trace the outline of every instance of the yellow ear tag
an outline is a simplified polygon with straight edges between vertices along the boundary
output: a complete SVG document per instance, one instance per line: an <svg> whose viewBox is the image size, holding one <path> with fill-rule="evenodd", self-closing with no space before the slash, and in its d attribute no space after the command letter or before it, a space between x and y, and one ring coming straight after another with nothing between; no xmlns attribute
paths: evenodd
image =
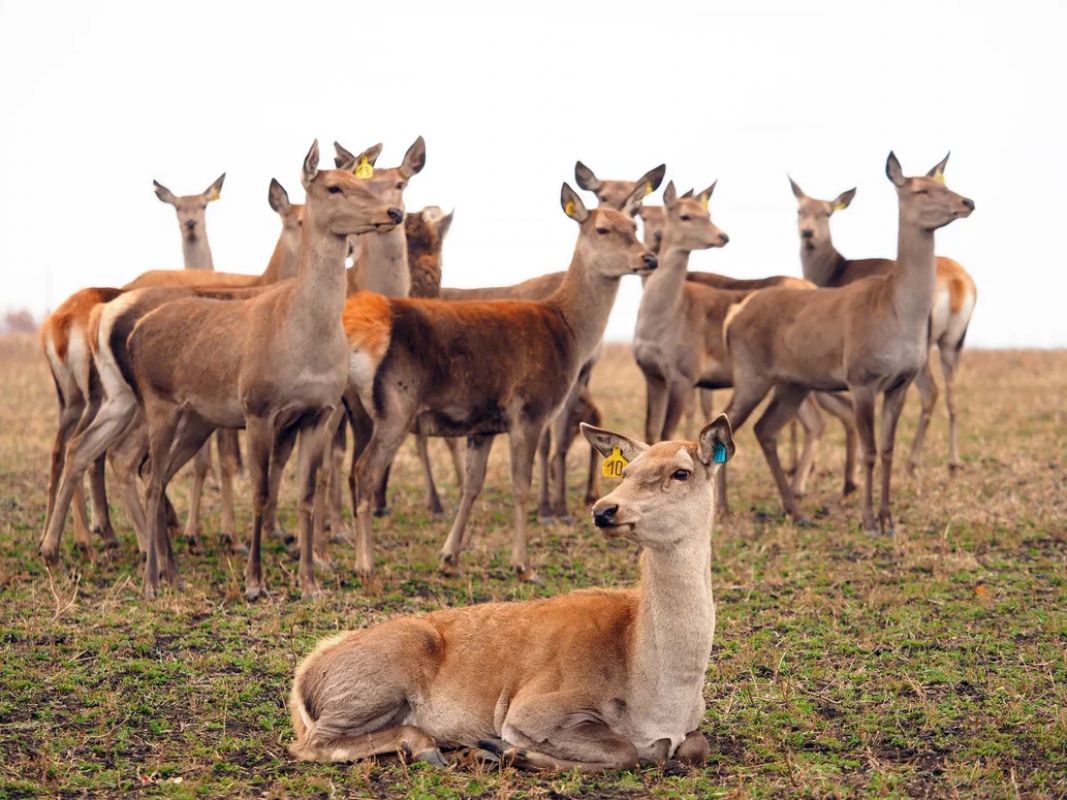
<svg viewBox="0 0 1067 800"><path fill-rule="evenodd" d="M648 183L646 185L645 194L646 196L652 194L653 190L652 184Z"/></svg>
<svg viewBox="0 0 1067 800"><path fill-rule="evenodd" d="M565 213L569 216L573 216L574 211L575 209L575 205L573 201L568 200L565 205Z"/></svg>
<svg viewBox="0 0 1067 800"><path fill-rule="evenodd" d="M700 200L702 206L706 211L709 207L709 200L707 196L701 195Z"/></svg>
<svg viewBox="0 0 1067 800"><path fill-rule="evenodd" d="M616 446L612 448L612 453L605 459L602 465L602 474L604 477L621 479L624 467L629 463L622 455L620 448Z"/></svg>
<svg viewBox="0 0 1067 800"><path fill-rule="evenodd" d="M367 180L373 177L374 169L367 156L362 156L360 159L358 164L354 171L356 177L362 180Z"/></svg>
<svg viewBox="0 0 1067 800"><path fill-rule="evenodd" d="M943 172L936 172L932 177L935 181L941 184L945 184L945 178Z"/></svg>
<svg viewBox="0 0 1067 800"><path fill-rule="evenodd" d="M840 202L835 202L832 206L832 211L839 211L843 210L847 207L844 203Z"/></svg>
<svg viewBox="0 0 1067 800"><path fill-rule="evenodd" d="M212 202L218 200L220 197L220 192L216 189L213 188L210 192L208 199L208 202Z"/></svg>

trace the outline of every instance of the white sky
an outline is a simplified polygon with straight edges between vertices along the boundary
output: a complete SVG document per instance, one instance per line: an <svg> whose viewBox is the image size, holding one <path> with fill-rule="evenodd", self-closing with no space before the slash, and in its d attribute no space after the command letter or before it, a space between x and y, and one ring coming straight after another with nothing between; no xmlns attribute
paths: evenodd
<svg viewBox="0 0 1067 800"><path fill-rule="evenodd" d="M886 153L895 148L907 174L923 173L951 149L947 183L977 201L976 213L938 233L938 252L961 261L978 282L979 300L967 344L985 346L1067 346L1067 273L1061 238L1067 169L1063 79L1067 78L1067 7L1062 3L639 3L485 3L184 3L0 2L0 266L5 288L0 308L30 307L37 314L85 285L119 285L147 268L182 265L175 214L151 192L154 177L179 194L200 192L226 170L222 200L209 206L207 227L217 269L260 273L268 259L280 227L266 200L269 179L276 175L298 201L300 161L316 136L329 156L334 138L355 151L382 140L381 166L395 166L418 133L427 139L428 164L406 192L409 211L432 203L457 212L445 250L445 283L458 286L505 284L567 266L577 231L558 208L559 186L580 158L602 178L634 178L662 160L681 189L719 181L712 217L732 237L728 248L693 255L693 266L743 277L800 272L794 202L785 177L789 171L809 194L828 199L854 185L860 190L850 209L834 218L834 242L847 257L893 256L896 238L896 197L883 172ZM630 339L639 298L639 281L626 278L608 329L610 339Z"/></svg>

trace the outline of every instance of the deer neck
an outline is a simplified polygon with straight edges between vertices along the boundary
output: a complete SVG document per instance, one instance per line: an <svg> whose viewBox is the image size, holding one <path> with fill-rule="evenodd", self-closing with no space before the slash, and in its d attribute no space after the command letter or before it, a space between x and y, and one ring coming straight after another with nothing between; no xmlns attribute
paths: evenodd
<svg viewBox="0 0 1067 800"><path fill-rule="evenodd" d="M301 250L301 256L295 279L292 285L293 302L288 309L294 324L312 336L340 334L340 319L346 297L345 258L347 247L347 238L316 227L308 219L303 226Z"/></svg>
<svg viewBox="0 0 1067 800"><path fill-rule="evenodd" d="M905 324L925 330L931 310L936 277L934 232L911 223L906 223L901 215L898 233L898 248L896 268L889 274L894 306L897 315Z"/></svg>
<svg viewBox="0 0 1067 800"><path fill-rule="evenodd" d="M213 270L213 261L209 244L205 234L192 241L183 235L182 240L183 257L185 269Z"/></svg>
<svg viewBox="0 0 1067 800"><path fill-rule="evenodd" d="M262 276L264 283L273 283L293 277L297 274L299 266L299 250L294 250L288 243L283 229L283 233L279 238L266 268Z"/></svg>
<svg viewBox="0 0 1067 800"><path fill-rule="evenodd" d="M808 280L820 287L830 286L834 283L845 260L844 256L834 246L832 239L828 238L825 242L817 244L814 249L807 249L802 240L800 251L803 275Z"/></svg>
<svg viewBox="0 0 1067 800"><path fill-rule="evenodd" d="M711 496L695 522L703 534L687 544L666 550L645 549L640 556L640 574L639 601L635 623L634 650L632 654L632 678L644 685L642 689L649 692L648 702L656 703L654 687L702 686L714 636L715 610L711 579L711 511L713 503Z"/></svg>
<svg viewBox="0 0 1067 800"><path fill-rule="evenodd" d="M574 337L580 364L589 357L601 341L619 288L620 276L610 277L595 271L587 265L581 255L576 252L560 286L544 303L557 309L566 322Z"/></svg>
<svg viewBox="0 0 1067 800"><path fill-rule="evenodd" d="M357 240L356 262L359 268L359 288L392 297L407 297L410 293L411 284L408 263L407 240L403 225L399 225L387 233L368 233L360 236Z"/></svg>
<svg viewBox="0 0 1067 800"><path fill-rule="evenodd" d="M668 245L666 239L659 260L659 266L645 278L635 331L635 339L660 341L661 337L679 321L690 251Z"/></svg>

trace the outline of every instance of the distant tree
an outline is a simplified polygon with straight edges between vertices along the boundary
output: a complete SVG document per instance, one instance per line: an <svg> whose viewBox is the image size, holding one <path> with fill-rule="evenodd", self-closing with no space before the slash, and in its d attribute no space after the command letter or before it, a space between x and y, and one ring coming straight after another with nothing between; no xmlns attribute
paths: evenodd
<svg viewBox="0 0 1067 800"><path fill-rule="evenodd" d="M11 310L6 312L0 329L4 332L33 332L37 330L38 324L33 315L27 309L21 309L17 310Z"/></svg>

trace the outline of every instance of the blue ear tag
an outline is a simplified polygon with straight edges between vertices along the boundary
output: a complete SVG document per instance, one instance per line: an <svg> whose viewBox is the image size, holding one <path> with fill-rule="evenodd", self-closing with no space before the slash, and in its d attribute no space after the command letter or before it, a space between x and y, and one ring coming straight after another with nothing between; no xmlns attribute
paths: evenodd
<svg viewBox="0 0 1067 800"><path fill-rule="evenodd" d="M716 442L714 447L712 459L714 463L722 464L727 462L727 448L725 444L721 442Z"/></svg>

